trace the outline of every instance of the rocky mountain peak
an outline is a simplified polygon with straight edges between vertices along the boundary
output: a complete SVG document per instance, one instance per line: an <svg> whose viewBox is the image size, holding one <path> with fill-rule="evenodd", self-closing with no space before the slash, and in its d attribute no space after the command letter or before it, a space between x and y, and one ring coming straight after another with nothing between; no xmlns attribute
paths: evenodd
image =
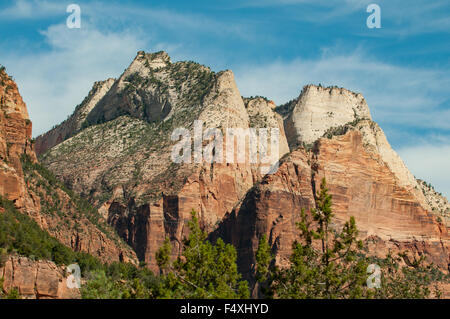
<svg viewBox="0 0 450 319"><path fill-rule="evenodd" d="M0 65L0 92L1 96L0 105L1 110L6 114L19 113L20 117L26 120L29 120L28 112L25 104L19 92L16 84L12 77L11 77L6 73L6 69Z"/></svg>
<svg viewBox="0 0 450 319"><path fill-rule="evenodd" d="M325 87L313 85L307 85L303 89L298 99L295 100L291 113L287 117L285 122L289 145L293 148L302 144L311 144L319 138L329 129L333 127L337 127L347 123L362 119L371 119L369 108L363 96L359 93L355 93L343 88L333 87Z"/></svg>
<svg viewBox="0 0 450 319"><path fill-rule="evenodd" d="M410 240L413 236L425 234L416 220L423 218L431 226L427 230L434 240L439 237L439 226L430 214L424 195L413 176L389 144L381 128L372 121L368 105L362 95L342 88L307 85L298 97L285 105L277 107L268 99L262 97L242 98L231 70L216 73L207 67L191 61L172 62L165 52L152 53L139 52L131 64L89 112L84 126L76 135L54 147L43 155L42 160L57 176L96 205L101 206L102 214L126 242L134 248L139 258L152 267L156 267L153 257L165 236L179 242L184 235L185 223L192 209L198 211L203 224L209 232L222 222L228 233L247 241L256 228L255 219L266 232L266 225L278 225L270 235L284 247L291 247L289 240L283 237L285 225L295 225L295 220L287 223L281 221L288 215L314 203L314 176L326 176L343 218L349 208L359 213L358 222L366 225L365 232L383 234L386 238L396 235L397 240ZM203 128L261 128L278 127L280 132L280 170L273 175L261 176L256 166L243 164L175 163L170 158L173 142L170 137L175 128L186 128L192 132L195 120L203 121ZM243 211L248 208L248 215L237 213L245 220L235 219L236 230L230 229L225 219L235 208ZM413 216L401 233L395 229L403 221L402 211ZM269 190L253 194L251 190L260 183ZM268 209L272 204L274 219L266 220ZM372 215L380 216L378 227L373 227ZM351 179L346 178L346 171L351 171ZM314 149L297 147L314 145ZM283 206L291 201L294 206ZM254 215L260 208L261 216Z"/></svg>

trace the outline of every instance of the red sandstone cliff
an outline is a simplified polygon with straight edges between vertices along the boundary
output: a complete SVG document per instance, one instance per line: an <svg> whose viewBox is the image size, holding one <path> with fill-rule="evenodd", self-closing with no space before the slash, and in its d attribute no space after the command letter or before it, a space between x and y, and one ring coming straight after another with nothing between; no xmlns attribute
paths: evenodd
<svg viewBox="0 0 450 319"><path fill-rule="evenodd" d="M330 193L333 197L333 209L336 219L337 228L351 216L355 217L361 238L367 240L370 253L382 257L391 249L395 252L406 251L415 255L425 254L428 259L445 271L450 266L450 239L447 227L432 214L424 210L411 192L400 186L395 176L384 163L366 150L360 132L351 131L346 134L329 139L325 138L319 139L313 150L308 152L303 149L295 150L284 160L276 174L266 176L225 219L213 237L223 237L236 246L239 254L240 270L249 278L253 272L254 258L260 236L266 234L281 266L289 257L292 243L299 235L295 225L300 219L300 212L302 207L308 211L315 206L314 192L322 177L326 178Z"/></svg>

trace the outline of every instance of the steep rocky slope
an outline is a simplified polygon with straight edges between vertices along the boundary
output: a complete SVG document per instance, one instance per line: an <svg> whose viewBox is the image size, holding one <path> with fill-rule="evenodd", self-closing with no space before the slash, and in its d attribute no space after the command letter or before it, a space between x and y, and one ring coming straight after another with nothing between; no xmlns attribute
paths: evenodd
<svg viewBox="0 0 450 319"><path fill-rule="evenodd" d="M333 196L338 225L351 215L355 216L362 238L369 242L372 254L383 253L391 248L398 251L406 249L418 254L425 254L445 271L449 264L448 231L442 211L433 210L430 198L389 144L382 130L371 118L369 109L363 96L344 89L306 86L298 98L279 108L264 98L242 98L230 71L214 73L208 68L192 62L172 62L165 52L149 54L140 51L130 66L114 83L88 114L78 133L43 154L42 160L64 183L99 207L102 214L126 242L134 248L139 258L155 269L154 254L166 236L170 238L174 247L174 255L178 254L181 240L186 233L186 223L192 208L199 212L201 224L211 234L211 238L223 237L237 246L240 268L250 279L256 246L261 234L267 234L280 263L288 257L296 231L295 225L301 208L309 209L315 205L315 185L325 176ZM173 145L169 135L179 126L194 131L194 122L202 119L205 128L216 127L224 131L230 127L240 128L261 127L279 128L280 134L279 154L281 165L275 174L264 175L258 163L211 163L198 162L175 164L170 158ZM225 139L224 144L235 143Z"/></svg>
<svg viewBox="0 0 450 319"><path fill-rule="evenodd" d="M331 136L344 133L349 130L356 130L362 133L364 145L369 152L380 156L380 160L385 163L397 178L399 184L414 193L415 197L425 209L432 210L414 176L408 169L400 157L391 147L384 133L378 125L371 120L370 111L364 98L361 94L352 92L342 88L333 87L327 88L311 85L307 85L303 90L298 98L285 107L292 110L285 117L286 132L291 150L301 145L310 146L319 138L323 136Z"/></svg>
<svg viewBox="0 0 450 319"><path fill-rule="evenodd" d="M32 124L28 116L26 106L21 97L14 81L1 69L0 74L0 196L12 201L18 209L31 217L44 229L63 243L75 250L91 253L105 261L122 260L136 260L134 252L122 242L112 229L95 211L90 209L80 198L68 190L37 162L31 137Z"/></svg>
<svg viewBox="0 0 450 319"><path fill-rule="evenodd" d="M417 179L419 186L425 197L427 204L431 208L431 212L438 216L438 219L442 219L445 224L450 228L450 204L446 197L443 196L442 193L438 193L431 184L429 184L422 180Z"/></svg>

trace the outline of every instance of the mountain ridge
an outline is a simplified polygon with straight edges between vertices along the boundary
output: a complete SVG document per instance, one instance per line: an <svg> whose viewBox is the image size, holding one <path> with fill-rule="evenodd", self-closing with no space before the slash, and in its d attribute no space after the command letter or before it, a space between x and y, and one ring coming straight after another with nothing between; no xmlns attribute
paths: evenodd
<svg viewBox="0 0 450 319"><path fill-rule="evenodd" d="M68 185L99 207L102 214L124 239L152 269L156 269L154 254L166 236L171 239L175 255L179 254L180 243L186 232L186 225L191 209L197 209L203 227L211 234L227 225L230 216L239 216L239 207L249 200L259 203L261 195L251 192L264 183L278 183L273 175L263 176L258 171L258 165L248 163L220 164L173 164L169 157L172 144L168 138L175 127L185 127L192 130L194 120L201 120L207 127L216 127L223 130L229 127L277 127L280 131L280 165L299 152L305 152L300 163L284 171L282 188L275 192L285 192L284 200L274 198L273 203L261 202L261 217L248 221L251 232L259 227L257 223L267 219L267 214L284 214L268 211L271 204L283 209L283 200L288 211L301 208L286 203L290 197L295 198L302 193L308 193L307 200L298 201L308 210L314 206L314 186L319 175L330 179L332 195L338 199L335 204L341 216L345 216L343 207L358 207L363 213L356 212L367 237L380 235L386 247L414 247L417 254L425 254L438 261L442 269L447 270L449 264L447 202L437 194L424 190L424 183L418 183L396 152L391 147L381 128L372 120L367 103L362 95L342 88L307 85L299 96L284 106L276 107L271 101L260 98L244 99L240 94L231 71L212 72L208 68L186 62L172 63L166 53L149 54L139 51L135 59L88 115L86 125L74 136L53 147L41 157L43 163ZM233 224L220 235L233 243L234 238L245 235ZM285 256L294 232L290 231L287 240L273 237L272 245L282 245ZM374 213L384 225L372 226L365 221ZM240 257L240 267L248 267L251 257ZM359 160L367 162L372 175L368 177ZM251 241L240 249L251 249L261 232ZM403 219L411 231L398 231ZM336 156L341 153L346 155L347 163L340 162ZM307 178L296 171L303 166ZM423 244L415 244L418 237L425 239ZM362 158L351 158L352 150ZM357 193L356 185L366 192ZM443 245L441 250L434 245L439 242ZM423 237L422 228L430 234ZM390 205L382 205L381 197ZM297 182L305 177L309 182ZM290 221L295 224L295 213Z"/></svg>

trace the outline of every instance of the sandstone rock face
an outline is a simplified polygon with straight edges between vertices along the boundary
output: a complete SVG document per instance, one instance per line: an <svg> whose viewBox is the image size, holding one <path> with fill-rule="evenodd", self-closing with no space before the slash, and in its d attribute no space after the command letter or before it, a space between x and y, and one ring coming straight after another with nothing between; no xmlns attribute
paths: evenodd
<svg viewBox="0 0 450 319"><path fill-rule="evenodd" d="M108 234L99 229L98 224L108 228L106 222L101 219L94 223L91 216L87 216L83 210L68 193L53 181L47 179L35 168L38 164L31 140L32 124L28 117L26 106L19 93L16 84L4 71L0 71L0 195L14 202L17 208L34 219L40 226L64 244L77 251L82 251L90 253L105 261L111 261L128 260L136 263L136 257L133 251L123 243L111 228ZM79 108L72 122L79 120L90 106L88 101L83 107ZM28 159L25 168L22 161L24 155ZM95 99L95 93L90 99Z"/></svg>
<svg viewBox="0 0 450 319"><path fill-rule="evenodd" d="M244 103L231 71L213 73L208 68L189 62L172 63L166 53L147 54L140 51L130 66L86 117L91 126L53 148L42 157L49 168L76 191L88 196L94 203L102 206L100 210L102 214L126 242L134 248L139 258L155 269L154 254L168 235L173 241L175 255L186 232L191 209L197 210L204 227L212 231L223 217L246 193L261 176L259 163L197 163L193 157L193 163L175 164L171 159L171 152L174 142L169 139L174 129L181 127L189 129L193 137L193 121L198 119L204 123L202 129L217 128L222 131L224 150L227 144L226 128L277 128L280 132L280 143L279 156L284 155L288 150L281 117L273 111L274 105L265 101L248 100Z"/></svg>
<svg viewBox="0 0 450 319"><path fill-rule="evenodd" d="M49 149L65 140L69 138L79 131L88 114L101 99L108 92L115 80L111 78L105 81L95 82L91 90L88 95L81 104L77 106L73 114L65 121L53 129L42 135L36 138L35 149L38 156L44 153Z"/></svg>
<svg viewBox="0 0 450 319"><path fill-rule="evenodd" d="M22 167L20 161L20 155L27 154L32 160L36 160L36 158L31 141L31 135L32 125L27 112L26 106L21 97L14 81L2 70L0 73L0 195L15 202L18 207L23 207L34 208L26 200L25 196L26 190L23 180Z"/></svg>
<svg viewBox="0 0 450 319"><path fill-rule="evenodd" d="M285 133L283 119L278 113L274 112L275 105L273 101L269 101L259 97L252 99L244 99L245 106L249 115L250 127L263 128L278 128L280 132L279 149L279 154L280 158L289 152L289 147Z"/></svg>
<svg viewBox="0 0 450 319"><path fill-rule="evenodd" d="M194 119L202 121L204 131L210 128L217 128L222 132L224 151L227 143L226 128L277 128L280 132L280 142L279 157L289 152L281 118L273 109L275 104L260 100L243 100L234 80L234 75L230 70L214 73L209 68L190 62L172 62L164 52L149 55L140 51L130 66L86 117L90 126L53 148L43 156L43 161L68 185L91 199L95 204L102 205L100 211L126 242L134 248L140 259L155 267L154 254L167 236L173 239L174 246L179 246L186 231L191 210L196 209L199 213L204 226L212 230L223 217L246 193L261 176L259 163L218 163L206 164L199 162L176 164L171 160L171 151L174 144L169 138L174 129L181 127L188 129L193 137ZM206 148L207 140L201 145Z"/></svg>
<svg viewBox="0 0 450 319"><path fill-rule="evenodd" d="M301 145L310 145L324 135L332 135L344 127L361 132L364 140L364 144L371 153L379 155L382 160L396 176L401 186L405 187L414 194L422 206L427 210L431 210L415 178L408 169L400 157L391 147L383 131L376 123L371 120L370 111L364 98L361 94L352 92L341 88L326 88L310 85L305 87L297 100L292 102L294 106L291 112L286 116L285 123L287 139L292 150Z"/></svg>
<svg viewBox="0 0 450 319"><path fill-rule="evenodd" d="M385 163L398 180L399 184L412 192L421 205L427 210L431 210L431 209L413 174L408 169L400 157L391 147L383 131L375 122L368 120L361 120L356 124L355 129L361 132L363 137L363 142L367 150L371 153L379 156L381 160Z"/></svg>
<svg viewBox="0 0 450 319"><path fill-rule="evenodd" d="M333 198L333 210L336 220L334 227L341 227L350 217L354 216L362 239L378 238L375 243L369 245L369 253L383 255L390 249L395 252L406 251L418 255L425 254L428 258L446 272L450 264L450 238L446 227L432 214L423 209L412 192L400 186L397 178L379 158L366 150L361 132L351 131L346 134L329 139L323 138L319 140L314 151L307 152L302 149L295 150L284 160L277 173L264 177L260 184L248 192L245 198L224 220L217 230L213 233L212 238L222 237L236 246L238 253L239 267L244 275L251 281L258 242L262 235L266 234L279 265L285 264L289 256L292 243L300 235L294 223L299 222L301 207L308 212L315 206L314 193L322 178L326 178L329 191Z"/></svg>
<svg viewBox="0 0 450 319"><path fill-rule="evenodd" d="M450 204L448 200L434 189L434 187L422 180L417 179L417 182L424 196L425 196L426 202L431 209L431 212L435 214L438 218L442 219L447 228L450 228Z"/></svg>
<svg viewBox="0 0 450 319"><path fill-rule="evenodd" d="M67 279L65 276L65 268L59 267L53 263L48 261L34 261L24 257L10 256L6 261L4 266L0 267L0 277L4 279L2 287L6 294L14 288L18 289L20 296L25 299L80 299L80 291L76 288L71 289L67 287Z"/></svg>

